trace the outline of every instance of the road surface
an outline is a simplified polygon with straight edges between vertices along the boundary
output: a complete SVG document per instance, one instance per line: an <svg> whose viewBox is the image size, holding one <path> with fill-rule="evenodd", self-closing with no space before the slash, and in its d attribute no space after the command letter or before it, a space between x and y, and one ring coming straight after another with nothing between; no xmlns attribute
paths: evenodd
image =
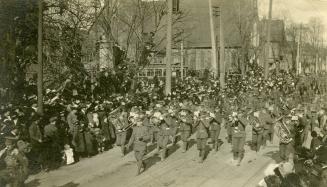
<svg viewBox="0 0 327 187"><path fill-rule="evenodd" d="M210 151L206 159L202 164L198 162L198 153L193 137L192 146L186 153L182 153L180 147L180 141L177 145L169 147L169 156L165 161L161 162L159 156L155 154L154 146L150 146L146 161L147 168L145 172L136 177L136 163L132 151L124 157L121 156L120 149L116 147L106 152L81 161L73 165L61 167L57 170L30 176L26 183L28 187L50 187L54 186L59 187L73 187L77 186L86 187L104 187L108 186L113 187L173 187L185 186L190 187L210 187L215 186L220 187L254 187L263 177L263 170L271 163L275 163L278 158L278 138L275 137L273 144L269 144L266 148L257 153L254 151L250 150L249 146L245 146L245 156L242 162L241 166L236 166L232 161L231 145L225 141L226 131L222 129L221 138L224 142L221 146L219 152ZM247 140L251 140L251 130L249 126L247 129Z"/></svg>

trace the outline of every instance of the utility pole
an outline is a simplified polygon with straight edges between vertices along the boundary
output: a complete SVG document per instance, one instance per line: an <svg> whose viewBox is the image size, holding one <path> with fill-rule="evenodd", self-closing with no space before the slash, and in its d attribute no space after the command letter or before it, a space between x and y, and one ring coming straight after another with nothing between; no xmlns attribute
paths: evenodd
<svg viewBox="0 0 327 187"><path fill-rule="evenodd" d="M272 8L273 0L270 0L269 5L269 13L267 25L267 33L266 50L266 58L264 64L264 76L266 80L268 78L269 70L270 51L271 49L271 28L272 12Z"/></svg>
<svg viewBox="0 0 327 187"><path fill-rule="evenodd" d="M43 115L43 55L43 47L42 43L43 39L43 0L39 0L38 3L38 10L39 8L38 17L38 59L38 63L37 82L37 98L38 102L37 113L41 115Z"/></svg>
<svg viewBox="0 0 327 187"><path fill-rule="evenodd" d="M96 63L97 69L97 71L100 71L100 44L98 32L98 0L95 0L94 4L95 12L95 25L94 23L95 29L95 41L96 43L95 48L96 46L95 53L96 53L95 56Z"/></svg>
<svg viewBox="0 0 327 187"><path fill-rule="evenodd" d="M181 45L181 65L180 63L181 68L180 66L181 70L180 69L181 73L181 80L184 80L183 75L184 77L184 71L183 73L184 67L184 43L183 36L182 34Z"/></svg>
<svg viewBox="0 0 327 187"><path fill-rule="evenodd" d="M320 33L319 32L319 28L318 31L316 41L316 47L315 52L316 50L315 59L315 74L318 74L319 64L319 53L318 55L319 51L319 37Z"/></svg>
<svg viewBox="0 0 327 187"><path fill-rule="evenodd" d="M167 95L171 93L171 85L172 69L171 65L172 55L172 0L167 0L168 5L168 9L167 26L167 35L166 42L167 40L166 53L166 69L165 90L165 94Z"/></svg>
<svg viewBox="0 0 327 187"><path fill-rule="evenodd" d="M298 75L301 74L301 69L300 54L301 41L302 33L302 23L299 30L298 42L297 49L296 64L296 71Z"/></svg>
<svg viewBox="0 0 327 187"><path fill-rule="evenodd" d="M223 21L222 17L223 15L223 6L221 2L220 9L220 13L219 20L220 26L219 24L220 34L219 38L220 50L220 81L220 85L221 89L224 89L225 87L225 70L226 72L225 65L225 47L224 38Z"/></svg>
<svg viewBox="0 0 327 187"><path fill-rule="evenodd" d="M215 30L213 18L213 13L212 0L209 0L209 8L210 26L211 36L212 54L211 63L211 67L213 71L213 76L216 77L218 72L217 63L217 56L216 41Z"/></svg>

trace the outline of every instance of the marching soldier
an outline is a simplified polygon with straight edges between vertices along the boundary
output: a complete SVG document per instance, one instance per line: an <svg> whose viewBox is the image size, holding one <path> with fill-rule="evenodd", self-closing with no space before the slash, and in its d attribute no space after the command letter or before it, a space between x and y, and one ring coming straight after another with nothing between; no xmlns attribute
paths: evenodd
<svg viewBox="0 0 327 187"><path fill-rule="evenodd" d="M227 141L228 143L232 143L232 135L233 127L232 129L233 121L232 113L231 112L228 116L228 118L226 122L225 126L227 133ZM232 111L237 109L234 108L236 107L232 107L231 109Z"/></svg>
<svg viewBox="0 0 327 187"><path fill-rule="evenodd" d="M183 109L179 112L179 117L180 121L179 123L180 128L179 128L181 139L183 143L182 148L182 152L184 153L186 152L188 148L188 143L190 135L191 137L192 122L193 122L192 118L188 112L187 110Z"/></svg>
<svg viewBox="0 0 327 187"><path fill-rule="evenodd" d="M267 109L264 107L262 107L262 110L260 112L260 117L263 127L263 147L265 147L268 140L271 144L272 143L274 130L273 129L273 121L272 117L268 114Z"/></svg>
<svg viewBox="0 0 327 187"><path fill-rule="evenodd" d="M144 118L143 114L138 115L140 116L136 116L136 125L133 129L133 132L127 147L130 148L130 147L133 143L133 148L135 157L137 162L137 175L138 175L145 170L145 165L143 161L143 159L146 153L147 143L147 142L149 139L149 134L148 129L143 123L143 118Z"/></svg>
<svg viewBox="0 0 327 187"><path fill-rule="evenodd" d="M158 126L159 130L158 134L157 149L159 152L161 148L162 149L161 154L161 161L164 161L166 157L167 153L167 147L169 139L171 133L170 132L170 127L169 125L164 118L160 112L155 112L153 116L157 119L155 119L155 123L154 125Z"/></svg>
<svg viewBox="0 0 327 187"><path fill-rule="evenodd" d="M260 116L260 112L258 111L256 112L254 112L253 115L251 122L252 128L252 148L257 152L259 152L261 145L262 147L263 139L263 130L264 132L263 122L261 120Z"/></svg>
<svg viewBox="0 0 327 187"><path fill-rule="evenodd" d="M280 122L276 124L276 132L280 139L279 148L280 158L284 161L289 161L289 160L294 158L294 143L295 135L294 130L295 132L295 125L296 119L294 116L292 122L292 117L291 115L287 115L287 116L280 119L279 121Z"/></svg>
<svg viewBox="0 0 327 187"><path fill-rule="evenodd" d="M211 119L207 112L201 111L199 115L199 118L197 122L195 123L194 124L194 128L196 129L197 147L198 151L199 149L199 163L201 163L204 161L205 155L205 150L207 143L207 142L209 135L208 131L209 129Z"/></svg>
<svg viewBox="0 0 327 187"><path fill-rule="evenodd" d="M158 126L159 125L152 125L155 123L155 124L158 122L156 122L151 121L155 118L151 118L150 121L150 125L151 123L150 127L151 139L151 143L153 144L158 141L158 135L160 130ZM153 114L152 115L150 111L149 116L153 115L155 112L159 112L159 114L162 108L161 104L157 104L154 108Z"/></svg>
<svg viewBox="0 0 327 187"><path fill-rule="evenodd" d="M127 114L124 110L119 116L117 120L114 121L114 123L116 131L116 145L121 147L121 151L123 157L124 156L126 151L125 146L126 143L127 129L129 125L127 117Z"/></svg>
<svg viewBox="0 0 327 187"><path fill-rule="evenodd" d="M209 129L210 133L211 142L213 145L212 149L214 149L217 153L219 146L219 137L221 129L222 119L217 112L216 114L210 113L210 117L212 117L212 120L210 121L210 125Z"/></svg>
<svg viewBox="0 0 327 187"><path fill-rule="evenodd" d="M235 163L237 160L237 166L239 166L244 156L244 152L245 152L244 148L246 136L245 127L246 129L247 122L240 110L239 113L233 112L232 117L233 117L232 122L232 144L233 158Z"/></svg>
<svg viewBox="0 0 327 187"><path fill-rule="evenodd" d="M176 142L178 130L177 119L175 115L174 109L170 108L168 110L168 116L167 114L164 118L165 122L169 125L170 129L170 134L172 138L172 142L174 146L177 142Z"/></svg>

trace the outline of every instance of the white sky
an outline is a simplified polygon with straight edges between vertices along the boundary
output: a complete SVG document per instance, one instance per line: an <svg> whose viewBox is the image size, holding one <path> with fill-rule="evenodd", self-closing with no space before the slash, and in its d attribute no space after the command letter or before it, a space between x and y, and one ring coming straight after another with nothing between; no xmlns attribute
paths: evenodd
<svg viewBox="0 0 327 187"><path fill-rule="evenodd" d="M278 18L282 19L286 17L288 19L295 22L302 23L307 23L311 16L312 17L320 17L324 24L325 32L325 38L327 38L327 0L273 0L273 13L272 11L273 18ZM268 17L269 4L269 0L258 0L259 12L259 13L261 17L265 16Z"/></svg>

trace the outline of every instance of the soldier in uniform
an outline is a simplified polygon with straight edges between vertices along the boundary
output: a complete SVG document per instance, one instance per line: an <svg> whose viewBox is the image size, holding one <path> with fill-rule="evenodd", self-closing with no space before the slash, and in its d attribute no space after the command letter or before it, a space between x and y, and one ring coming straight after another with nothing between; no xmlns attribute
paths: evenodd
<svg viewBox="0 0 327 187"><path fill-rule="evenodd" d="M163 115L161 113L157 112L155 112L154 115L155 118L158 118L154 121L156 121L156 125L155 123L154 125L158 126L159 130L158 137L157 146L157 148L158 152L161 148L162 149L161 154L161 161L164 161L166 157L167 153L167 147L170 135L171 134L170 129L169 123L165 120Z"/></svg>
<svg viewBox="0 0 327 187"><path fill-rule="evenodd" d="M151 125L150 129L151 137L151 143L154 144L157 140L158 142L158 134L160 130L158 126L156 125ZM162 108L161 104L157 104L154 108L153 112L154 114L157 110L159 113ZM153 118L150 119L150 124L153 124Z"/></svg>
<svg viewBox="0 0 327 187"><path fill-rule="evenodd" d="M193 121L191 116L189 115L187 110L183 109L179 112L179 128L181 139L183 143L182 148L182 152L185 153L187 151L188 147L189 138L191 135L192 125Z"/></svg>
<svg viewBox="0 0 327 187"><path fill-rule="evenodd" d="M117 120L114 121L114 123L116 131L116 145L121 147L121 152L123 157L124 156L126 151L125 147L127 134L127 129L126 129L128 126L129 125L127 117L127 114L124 110L119 116Z"/></svg>
<svg viewBox="0 0 327 187"><path fill-rule="evenodd" d="M210 117L213 119L210 122L210 127L209 127L211 142L213 145L212 149L215 149L213 150L218 151L219 145L219 137L221 129L222 119L218 113L216 111L216 114L210 113Z"/></svg>
<svg viewBox="0 0 327 187"><path fill-rule="evenodd" d="M232 125L232 144L233 158L235 163L237 160L237 165L239 166L244 156L244 151L245 153L244 147L245 143L246 135L245 129L247 124L247 121L241 112L243 111L239 110L238 113L234 112L233 111L232 118L233 116Z"/></svg>
<svg viewBox="0 0 327 187"><path fill-rule="evenodd" d="M273 120L270 114L268 114L268 112L266 108L264 107L263 106L260 112L260 119L262 123L263 127L263 146L265 147L268 140L271 144L272 143L274 130L273 129Z"/></svg>
<svg viewBox="0 0 327 187"><path fill-rule="evenodd" d="M143 161L143 159L146 153L147 146L147 142L149 139L149 133L148 129L143 123L143 114L138 114L140 115L136 117L136 125L133 129L133 132L128 144L128 149L133 143L133 148L135 157L137 162L137 175L138 175L143 171L145 170L145 165Z"/></svg>
<svg viewBox="0 0 327 187"><path fill-rule="evenodd" d="M229 113L228 118L228 120L226 122L225 127L227 131L227 141L228 143L232 143L232 135L233 127L232 129L233 121L232 113ZM236 109L237 108L233 107L232 106L231 111L236 110Z"/></svg>
<svg viewBox="0 0 327 187"><path fill-rule="evenodd" d="M207 142L209 135L209 129L211 118L207 112L201 111L199 115L199 119L194 123L194 127L196 130L197 148L199 151L199 163L201 163L204 161L205 155L205 150L207 143Z"/></svg>
<svg viewBox="0 0 327 187"><path fill-rule="evenodd" d="M263 142L263 130L264 132L263 122L261 120L260 116L260 112L258 111L256 112L254 112L253 115L251 122L252 128L252 148L257 152L259 152L261 146Z"/></svg>
<svg viewBox="0 0 327 187"><path fill-rule="evenodd" d="M177 119L175 115L175 110L174 112L173 108L168 108L168 116L167 114L164 118L165 122L169 125L170 129L170 133L172 140L173 145L175 145L177 142L178 127L177 123Z"/></svg>
<svg viewBox="0 0 327 187"><path fill-rule="evenodd" d="M280 158L284 161L289 161L291 158L291 161L294 157L294 149L295 129L295 123L296 121L294 117L292 122L292 117L291 115L287 115L286 117L281 118L280 122L276 125L276 132L280 139L279 148Z"/></svg>

